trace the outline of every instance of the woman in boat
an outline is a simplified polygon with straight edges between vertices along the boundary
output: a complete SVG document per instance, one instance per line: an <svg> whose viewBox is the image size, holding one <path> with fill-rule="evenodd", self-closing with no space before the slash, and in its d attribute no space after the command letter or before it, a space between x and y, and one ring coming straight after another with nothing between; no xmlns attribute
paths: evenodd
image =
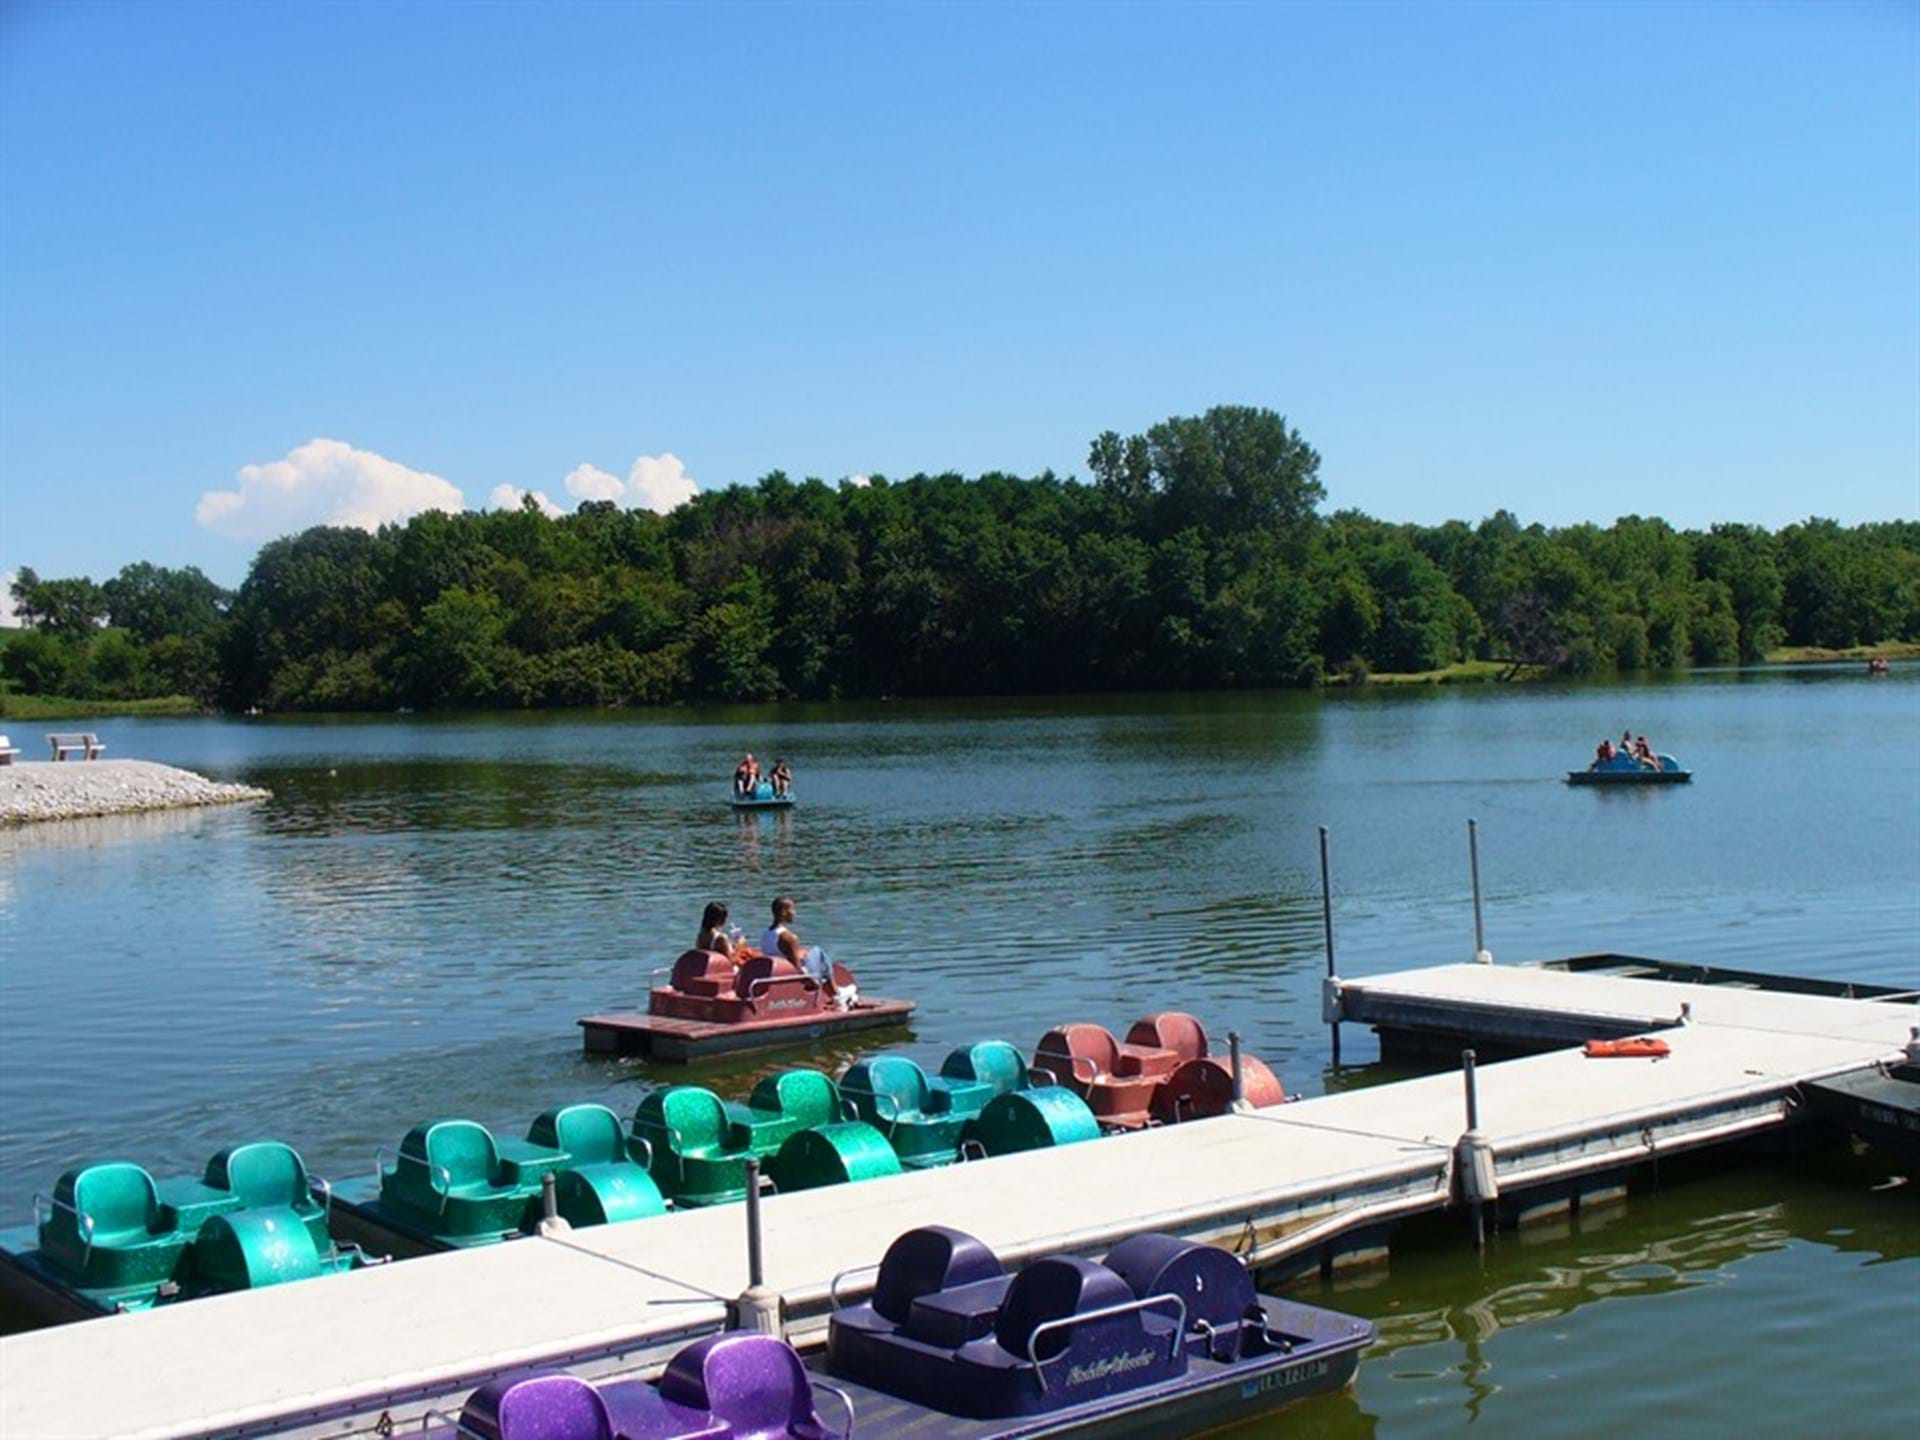
<svg viewBox="0 0 1920 1440"><path fill-rule="evenodd" d="M734 943L727 929L728 909L725 903L716 901L707 904L703 913L701 927L694 948L732 957L734 953Z"/></svg>
<svg viewBox="0 0 1920 1440"><path fill-rule="evenodd" d="M778 798L787 798L791 785L791 772L783 758L777 757L770 773L774 796Z"/></svg>
<svg viewBox="0 0 1920 1440"><path fill-rule="evenodd" d="M1632 753L1634 757L1644 766L1657 770L1661 766L1646 737L1642 734L1636 739Z"/></svg>

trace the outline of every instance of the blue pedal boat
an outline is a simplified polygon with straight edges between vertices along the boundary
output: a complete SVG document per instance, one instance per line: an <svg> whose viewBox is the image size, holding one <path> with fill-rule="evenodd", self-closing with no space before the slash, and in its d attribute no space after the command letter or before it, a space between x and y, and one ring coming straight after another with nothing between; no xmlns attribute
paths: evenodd
<svg viewBox="0 0 1920 1440"><path fill-rule="evenodd" d="M791 789L783 795L776 795L770 781L761 780L751 792L729 791L729 804L738 811L791 809L795 802Z"/></svg>
<svg viewBox="0 0 1920 1440"><path fill-rule="evenodd" d="M1667 754L1657 755L1658 769L1647 765L1623 753L1617 752L1606 761L1597 760L1585 770L1568 771L1567 784L1587 786L1683 784L1692 781L1692 771L1683 768L1674 756Z"/></svg>
<svg viewBox="0 0 1920 1440"><path fill-rule="evenodd" d="M783 1340L735 1331L700 1341L678 1353L657 1385L623 1379L596 1385L562 1373L501 1378L472 1395L457 1419L438 1416L440 1436L482 1440L692 1440L915 1436L943 1440L1013 1440L1017 1437L1152 1437L1192 1434L1250 1420L1293 1402L1346 1387L1376 1331L1366 1320L1257 1294L1247 1271L1227 1252L1166 1235L1135 1236L1110 1253L1105 1264L1063 1257L1043 1259L1008 1277L990 1249L961 1231L925 1226L897 1239L882 1260L872 1301L835 1309L826 1353L803 1362Z"/></svg>

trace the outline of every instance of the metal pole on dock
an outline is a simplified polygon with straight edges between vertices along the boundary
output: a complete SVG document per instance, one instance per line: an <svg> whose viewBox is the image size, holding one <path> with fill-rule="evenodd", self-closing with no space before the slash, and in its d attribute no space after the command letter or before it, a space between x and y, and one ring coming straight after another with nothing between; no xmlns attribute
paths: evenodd
<svg viewBox="0 0 1920 1440"><path fill-rule="evenodd" d="M1230 1055L1233 1106L1237 1111L1245 1106L1245 1091L1242 1059L1241 1038L1237 1031L1229 1031L1228 1036Z"/></svg>
<svg viewBox="0 0 1920 1440"><path fill-rule="evenodd" d="M570 1233L572 1227L569 1222L560 1216L557 1203L557 1182L554 1172L548 1171L541 1176L542 1194L542 1216L537 1225L538 1233L543 1236L556 1236Z"/></svg>
<svg viewBox="0 0 1920 1440"><path fill-rule="evenodd" d="M1331 1010L1337 980L1332 912L1331 907L1328 827L1321 825L1318 830L1326 958L1327 1004L1330 1010L1331 1053L1333 1066L1337 1069L1341 1063L1340 1026L1336 1011Z"/></svg>
<svg viewBox="0 0 1920 1440"><path fill-rule="evenodd" d="M748 1288L729 1305L728 1327L778 1336L783 1334L782 1297L764 1284L764 1274L760 1196L761 1176L758 1159L748 1159L745 1163L745 1205L748 1247Z"/></svg>
<svg viewBox="0 0 1920 1440"><path fill-rule="evenodd" d="M759 1192L760 1170L758 1159L749 1158L745 1163L746 1196L745 1203L748 1238L748 1276L750 1288L761 1288L764 1282L764 1273L762 1243L762 1229Z"/></svg>
<svg viewBox="0 0 1920 1440"><path fill-rule="evenodd" d="M1455 1146L1455 1181L1460 1199L1468 1208L1475 1250L1484 1249L1486 1236L1485 1205L1499 1194L1492 1145L1479 1129L1476 1057L1472 1048L1462 1051L1463 1080L1465 1092L1467 1129Z"/></svg>
<svg viewBox="0 0 1920 1440"><path fill-rule="evenodd" d="M1477 844L1477 821L1470 817L1467 822L1472 880L1475 930L1475 950L1474 959L1476 963L1491 964L1493 958L1485 943L1482 902L1482 897Z"/></svg>

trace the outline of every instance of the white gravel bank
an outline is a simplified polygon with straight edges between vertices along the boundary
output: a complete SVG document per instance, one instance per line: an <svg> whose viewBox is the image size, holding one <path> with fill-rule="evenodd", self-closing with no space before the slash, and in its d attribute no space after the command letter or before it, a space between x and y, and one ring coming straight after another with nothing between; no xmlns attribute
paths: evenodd
<svg viewBox="0 0 1920 1440"><path fill-rule="evenodd" d="M95 761L31 762L0 766L0 825L252 801L271 797L268 791L248 786L218 783L191 772L146 760L100 760Z"/></svg>

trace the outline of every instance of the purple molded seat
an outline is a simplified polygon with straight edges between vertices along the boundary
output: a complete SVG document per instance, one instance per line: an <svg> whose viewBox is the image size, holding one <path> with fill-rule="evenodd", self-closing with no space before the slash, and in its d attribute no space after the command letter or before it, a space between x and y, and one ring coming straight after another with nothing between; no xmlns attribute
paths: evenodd
<svg viewBox="0 0 1920 1440"><path fill-rule="evenodd" d="M653 1386L639 1381L615 1381L598 1389L579 1377L557 1372L496 1379L472 1394L461 1411L461 1427L489 1440L729 1440L736 1432L702 1408L688 1408L665 1399Z"/></svg>
<svg viewBox="0 0 1920 1440"><path fill-rule="evenodd" d="M474 1393L462 1407L460 1426L490 1440L617 1440L614 1424L601 1395L586 1381L568 1374L538 1374L494 1380Z"/></svg>
<svg viewBox="0 0 1920 1440"><path fill-rule="evenodd" d="M773 1336L733 1332L701 1340L677 1353L660 1380L659 1393L663 1399L688 1408L708 1411L731 1428L724 1432L734 1440L834 1440L835 1433L823 1425L815 1411L811 1383L800 1360L790 1346Z"/></svg>

